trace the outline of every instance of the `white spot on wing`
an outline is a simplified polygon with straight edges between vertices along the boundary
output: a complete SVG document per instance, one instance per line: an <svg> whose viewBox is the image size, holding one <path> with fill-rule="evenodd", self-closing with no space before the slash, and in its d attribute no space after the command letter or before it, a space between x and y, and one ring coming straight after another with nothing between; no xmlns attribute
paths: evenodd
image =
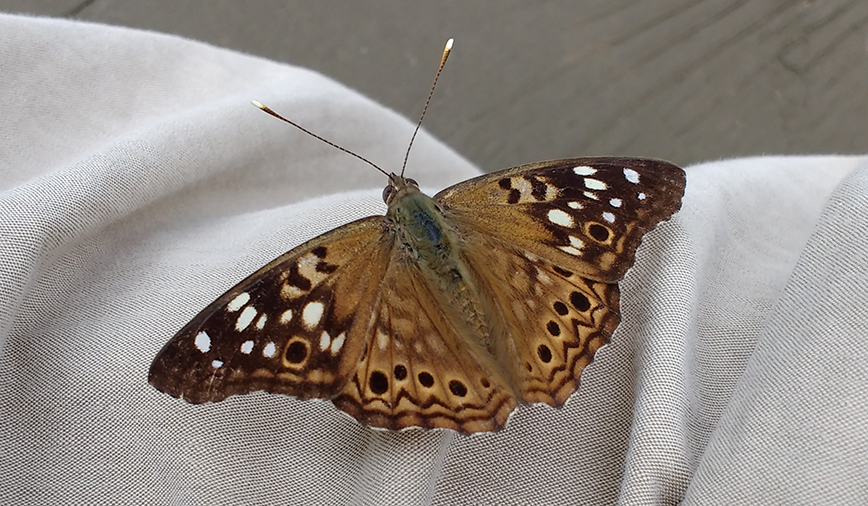
<svg viewBox="0 0 868 506"><path fill-rule="evenodd" d="M325 351L329 346L331 343L331 338L329 334L327 332L323 331L320 338L319 345L321 351Z"/></svg>
<svg viewBox="0 0 868 506"><path fill-rule="evenodd" d="M309 328L315 327L319 322L322 317L324 310L324 304L321 302L308 302L302 312L303 323Z"/></svg>
<svg viewBox="0 0 868 506"><path fill-rule="evenodd" d="M639 173L633 169L625 168L624 167L623 172L625 177L628 182L635 184L639 184Z"/></svg>
<svg viewBox="0 0 868 506"><path fill-rule="evenodd" d="M272 342L268 342L270 343L267 343L262 352L263 356L267 357L269 358L274 356L276 351L276 347L274 343Z"/></svg>
<svg viewBox="0 0 868 506"><path fill-rule="evenodd" d="M611 198L609 202L612 207L620 208L622 204L622 200L619 198Z"/></svg>
<svg viewBox="0 0 868 506"><path fill-rule="evenodd" d="M377 335L377 343L380 350L385 350L388 345L389 339L388 335L378 330Z"/></svg>
<svg viewBox="0 0 868 506"><path fill-rule="evenodd" d="M285 299L292 299L297 298L307 293L306 291L294 286L287 283L284 283L281 290L281 296Z"/></svg>
<svg viewBox="0 0 868 506"><path fill-rule="evenodd" d="M518 203L524 203L530 200L536 201L532 197L532 184L526 179L522 177L519 177L511 179L512 188L518 190L520 195Z"/></svg>
<svg viewBox="0 0 868 506"><path fill-rule="evenodd" d="M279 319L280 324L285 324L292 320L293 312L290 308L282 313Z"/></svg>
<svg viewBox="0 0 868 506"><path fill-rule="evenodd" d="M246 329L250 324L253 320L257 314L257 310L252 306L248 306L244 308L238 318L235 327L238 332L242 331Z"/></svg>
<svg viewBox="0 0 868 506"><path fill-rule="evenodd" d="M578 238L573 236L569 236L569 240L572 247L576 249L581 250L584 246L584 242Z"/></svg>
<svg viewBox="0 0 868 506"><path fill-rule="evenodd" d="M645 200L646 198L646 194L642 192L639 192L637 196L638 200Z"/></svg>
<svg viewBox="0 0 868 506"><path fill-rule="evenodd" d="M211 344L211 340L209 335L205 331L201 331L194 337L194 344L197 349L202 353L206 353L210 350Z"/></svg>
<svg viewBox="0 0 868 506"><path fill-rule="evenodd" d="M336 355L341 349L344 343L346 335L344 331L332 341L330 349L332 355Z"/></svg>
<svg viewBox="0 0 868 506"><path fill-rule="evenodd" d="M246 292L242 292L231 301L227 304L226 309L231 312L235 312L248 303L250 299L250 295Z"/></svg>
<svg viewBox="0 0 868 506"><path fill-rule="evenodd" d="M587 188L594 190L606 190L608 187L606 183L602 181L596 179L590 178L585 178L584 183Z"/></svg>
<svg viewBox="0 0 868 506"><path fill-rule="evenodd" d="M544 196L545 201L551 201L555 199L560 196L560 191L554 185L546 183L546 193L545 198Z"/></svg>
<svg viewBox="0 0 868 506"><path fill-rule="evenodd" d="M586 191L582 194L586 197L595 200L599 200L596 194L592 192L588 192Z"/></svg>
<svg viewBox="0 0 868 506"><path fill-rule="evenodd" d="M264 312L263 314L261 314L256 323L255 326L258 330L262 330L264 327L267 320L267 316Z"/></svg>
<svg viewBox="0 0 868 506"><path fill-rule="evenodd" d="M597 170L591 167L587 166L576 166L573 170L576 175L583 176L587 176L595 174Z"/></svg>
<svg viewBox="0 0 868 506"><path fill-rule="evenodd" d="M550 222L565 227L574 227L574 220L570 215L563 211L559 209L553 209L548 212L547 216Z"/></svg>
<svg viewBox="0 0 868 506"><path fill-rule="evenodd" d="M580 250L577 249L571 246L561 246L560 249L565 252L572 255L576 256L580 256L581 254Z"/></svg>
<svg viewBox="0 0 868 506"><path fill-rule="evenodd" d="M321 259L312 253L307 253L299 259L297 263L298 273L310 281L312 286L316 286L329 275L326 273L317 271L316 266L320 263Z"/></svg>
<svg viewBox="0 0 868 506"><path fill-rule="evenodd" d="M220 360L214 359L216 360L212 360L211 365L212 367L216 369L219 368L224 365L224 362Z"/></svg>
<svg viewBox="0 0 868 506"><path fill-rule="evenodd" d="M568 203L568 207L572 208L573 209L581 209L584 207L583 206L580 202L574 201L572 201Z"/></svg>
<svg viewBox="0 0 868 506"><path fill-rule="evenodd" d="M240 349L241 353L246 354L250 354L252 351L254 346L254 342L251 340L247 340L241 344Z"/></svg>
<svg viewBox="0 0 868 506"><path fill-rule="evenodd" d="M602 215L603 219L611 223L614 223L615 219L615 215L613 213L607 212L603 212Z"/></svg>

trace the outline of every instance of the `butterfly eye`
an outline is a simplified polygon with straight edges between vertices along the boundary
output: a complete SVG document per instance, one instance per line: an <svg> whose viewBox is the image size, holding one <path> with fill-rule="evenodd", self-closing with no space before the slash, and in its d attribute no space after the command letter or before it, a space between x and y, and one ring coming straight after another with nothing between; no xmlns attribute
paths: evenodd
<svg viewBox="0 0 868 506"><path fill-rule="evenodd" d="M407 178L406 181L408 184L414 187L418 188L419 186L417 182L413 179L411 178Z"/></svg>
<svg viewBox="0 0 868 506"><path fill-rule="evenodd" d="M395 189L391 184L385 187L382 194L383 201L388 204L390 199L394 193Z"/></svg>

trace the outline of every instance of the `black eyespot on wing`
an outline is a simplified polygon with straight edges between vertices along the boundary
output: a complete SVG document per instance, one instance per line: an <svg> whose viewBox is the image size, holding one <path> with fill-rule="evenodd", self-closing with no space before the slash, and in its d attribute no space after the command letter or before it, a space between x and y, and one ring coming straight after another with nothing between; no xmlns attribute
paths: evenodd
<svg viewBox="0 0 868 506"><path fill-rule="evenodd" d="M538 355L541 361L545 363L549 363L552 360L553 356L549 347L544 344L540 344L537 350Z"/></svg>
<svg viewBox="0 0 868 506"><path fill-rule="evenodd" d="M604 242L609 239L610 234L609 230L605 227L601 225L597 224L591 224L588 228L588 232L591 236L591 237L600 242Z"/></svg>
<svg viewBox="0 0 868 506"><path fill-rule="evenodd" d="M464 397L468 392L467 388L461 381L455 380L451 380L449 383L449 388L451 392L455 395L459 397Z"/></svg>
<svg viewBox="0 0 868 506"><path fill-rule="evenodd" d="M561 331L560 326L554 321L549 321L546 326L547 330L551 335L556 337L556 336L560 335Z"/></svg>
<svg viewBox="0 0 868 506"><path fill-rule="evenodd" d="M291 363L300 363L304 361L307 356L308 352L307 347L304 342L298 341L293 341L288 347L285 354L286 360Z"/></svg>
<svg viewBox="0 0 868 506"><path fill-rule="evenodd" d="M385 374L380 371L374 371L370 376L369 381L369 385L372 392L379 395L384 393L388 391L389 385L388 380Z"/></svg>
<svg viewBox="0 0 868 506"><path fill-rule="evenodd" d="M397 380L402 380L406 378L407 376L407 370L405 366L403 365L396 365L393 370L394 376Z"/></svg>
<svg viewBox="0 0 868 506"><path fill-rule="evenodd" d="M584 312L590 309L591 304L587 296L579 292L573 291L570 296L570 302L574 308L581 312Z"/></svg>
<svg viewBox="0 0 868 506"><path fill-rule="evenodd" d="M429 388L434 385L434 378L430 373L426 372L420 372L417 376L419 383L423 385L424 387Z"/></svg>

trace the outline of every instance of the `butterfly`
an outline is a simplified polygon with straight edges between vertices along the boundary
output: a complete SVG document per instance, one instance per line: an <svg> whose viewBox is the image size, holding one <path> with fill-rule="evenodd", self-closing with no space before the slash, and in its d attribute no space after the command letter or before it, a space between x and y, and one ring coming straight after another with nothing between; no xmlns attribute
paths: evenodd
<svg viewBox="0 0 868 506"><path fill-rule="evenodd" d="M249 276L204 309L165 345L151 364L148 381L159 390L192 403L217 402L229 396L262 390L304 399L329 398L336 407L368 426L396 430L412 427L453 429L464 434L502 429L519 404L538 403L561 406L578 387L580 376L600 347L607 343L620 321L618 282L632 265L643 234L679 210L687 179L683 170L670 162L650 159L607 157L556 160L524 165L466 180L428 198L414 180L391 172L382 196L388 208L385 216L371 216L334 229L290 250Z"/></svg>

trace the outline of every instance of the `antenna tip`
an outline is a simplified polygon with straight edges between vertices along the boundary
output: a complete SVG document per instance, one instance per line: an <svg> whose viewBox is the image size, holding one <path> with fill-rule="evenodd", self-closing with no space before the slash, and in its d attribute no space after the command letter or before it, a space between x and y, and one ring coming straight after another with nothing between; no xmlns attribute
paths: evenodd
<svg viewBox="0 0 868 506"><path fill-rule="evenodd" d="M447 40L445 48L447 50L451 50L455 39L451 38Z"/></svg>
<svg viewBox="0 0 868 506"><path fill-rule="evenodd" d="M260 102L256 100L252 100L251 103L258 108L263 110L267 109L265 105Z"/></svg>

